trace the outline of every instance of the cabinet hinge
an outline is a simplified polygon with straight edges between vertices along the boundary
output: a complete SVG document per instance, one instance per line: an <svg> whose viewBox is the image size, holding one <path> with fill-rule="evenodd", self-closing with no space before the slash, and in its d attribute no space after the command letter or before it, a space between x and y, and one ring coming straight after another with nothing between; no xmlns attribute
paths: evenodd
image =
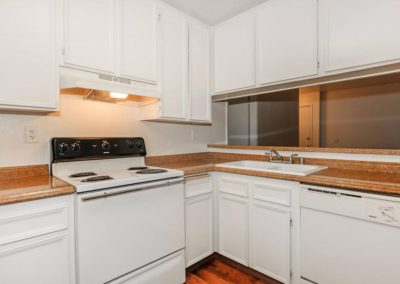
<svg viewBox="0 0 400 284"><path fill-rule="evenodd" d="M290 277L292 280L293 276L293 272L294 271L290 270Z"/></svg>
<svg viewBox="0 0 400 284"><path fill-rule="evenodd" d="M290 226L293 226L293 219L290 219Z"/></svg>
<svg viewBox="0 0 400 284"><path fill-rule="evenodd" d="M65 47L63 47L61 51L62 55L65 55Z"/></svg>
<svg viewBox="0 0 400 284"><path fill-rule="evenodd" d="M161 17L161 13L159 13L158 16L158 21L161 21L162 15Z"/></svg>
<svg viewBox="0 0 400 284"><path fill-rule="evenodd" d="M320 68L320 62L318 60L317 64L317 68Z"/></svg>

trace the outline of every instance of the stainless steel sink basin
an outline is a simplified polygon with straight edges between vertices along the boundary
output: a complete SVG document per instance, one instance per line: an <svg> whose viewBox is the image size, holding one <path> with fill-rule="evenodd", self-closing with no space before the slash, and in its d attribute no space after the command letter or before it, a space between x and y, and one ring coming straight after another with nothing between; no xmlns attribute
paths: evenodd
<svg viewBox="0 0 400 284"><path fill-rule="evenodd" d="M314 173L318 172L327 168L326 166L310 165L293 164L273 163L266 162L260 161L244 160L243 161L239 161L217 164L216 167L222 167L240 169L257 171L274 173L294 175L301 176L307 176Z"/></svg>

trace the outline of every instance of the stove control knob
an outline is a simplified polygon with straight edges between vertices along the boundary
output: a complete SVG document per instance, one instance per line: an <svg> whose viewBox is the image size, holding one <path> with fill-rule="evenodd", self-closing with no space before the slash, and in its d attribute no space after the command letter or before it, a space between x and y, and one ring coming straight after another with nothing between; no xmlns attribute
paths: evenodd
<svg viewBox="0 0 400 284"><path fill-rule="evenodd" d="M135 143L136 148L140 149L141 147L142 149L143 143L142 145L142 141L138 140L136 140Z"/></svg>
<svg viewBox="0 0 400 284"><path fill-rule="evenodd" d="M101 145L102 149L105 151L109 151L111 147L110 143L108 141L104 140Z"/></svg>
<svg viewBox="0 0 400 284"><path fill-rule="evenodd" d="M79 152L81 149L81 147L79 143L77 142L73 143L71 146L71 150L75 152Z"/></svg>
<svg viewBox="0 0 400 284"><path fill-rule="evenodd" d="M65 153L65 152L69 151L69 145L66 143L62 143L60 144L59 145L59 150L61 153Z"/></svg>
<svg viewBox="0 0 400 284"><path fill-rule="evenodd" d="M134 144L132 140L127 140L127 145L129 149L133 149L134 148Z"/></svg>

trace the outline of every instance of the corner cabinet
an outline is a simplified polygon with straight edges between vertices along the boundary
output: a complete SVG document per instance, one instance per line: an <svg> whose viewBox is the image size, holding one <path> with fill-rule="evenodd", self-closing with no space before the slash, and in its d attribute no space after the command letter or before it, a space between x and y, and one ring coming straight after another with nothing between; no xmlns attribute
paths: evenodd
<svg viewBox="0 0 400 284"><path fill-rule="evenodd" d="M400 1L392 0L384 0L380 1L368 0L320 0L320 17L319 21L321 37L323 71L328 74L349 71L371 67L378 65L384 65L394 61L400 62L400 19L398 11L400 11Z"/></svg>
<svg viewBox="0 0 400 284"><path fill-rule="evenodd" d="M74 195L64 196L0 206L0 283L12 283L71 284L75 283L75 258L74 235Z"/></svg>
<svg viewBox="0 0 400 284"><path fill-rule="evenodd" d="M159 5L160 14L161 64L161 98L159 102L147 104L141 107L141 120L186 123L211 123L210 72L210 31L208 27L190 18L184 14L166 5Z"/></svg>
<svg viewBox="0 0 400 284"><path fill-rule="evenodd" d="M0 40L1 44L0 61L0 87L1 91L0 98L0 109L8 109L42 111L54 111L58 109L59 91L59 86L57 54L57 14L62 4L59 0L39 0L35 1L25 0L5 0L0 2Z"/></svg>

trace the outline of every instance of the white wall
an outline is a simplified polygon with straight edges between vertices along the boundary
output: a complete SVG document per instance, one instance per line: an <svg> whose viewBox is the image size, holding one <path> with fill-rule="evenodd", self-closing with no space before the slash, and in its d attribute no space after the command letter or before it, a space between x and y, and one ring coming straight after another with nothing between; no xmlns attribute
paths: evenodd
<svg viewBox="0 0 400 284"><path fill-rule="evenodd" d="M213 126L197 126L147 122L139 121L139 107L126 104L115 104L93 101L85 101L80 96L66 95L61 95L60 112L46 115L5 114L0 112L0 167L39 164L48 164L50 160L50 152L49 141L51 137L104 137L113 136L144 137L149 155L161 155L207 151L207 143L226 143L226 107L224 103L213 104ZM37 126L40 137L40 143L32 144L25 143L25 129L27 125Z"/></svg>

